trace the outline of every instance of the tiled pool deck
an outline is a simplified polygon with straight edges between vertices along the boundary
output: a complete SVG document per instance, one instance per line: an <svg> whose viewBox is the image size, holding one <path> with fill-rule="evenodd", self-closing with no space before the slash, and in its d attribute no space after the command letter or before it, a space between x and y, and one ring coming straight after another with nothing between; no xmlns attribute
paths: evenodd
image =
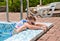
<svg viewBox="0 0 60 41"><path fill-rule="evenodd" d="M60 41L60 17L52 17L51 18L47 18L39 19L41 18L37 19L42 22L50 22L54 23L54 26L45 34L40 38L36 41Z"/></svg>
<svg viewBox="0 0 60 41"><path fill-rule="evenodd" d="M60 41L60 17L52 17L50 18L38 18L37 21L42 22L50 22L54 24L54 25L48 32L38 39L36 40L39 41ZM13 20L19 21L19 14L17 12L17 16L15 13L8 15L10 16L10 20L15 21ZM4 14L1 14L0 16L1 16L0 18L3 22L5 19L5 18ZM23 17L25 18L27 16L24 15ZM2 16L3 16L3 17L2 18Z"/></svg>

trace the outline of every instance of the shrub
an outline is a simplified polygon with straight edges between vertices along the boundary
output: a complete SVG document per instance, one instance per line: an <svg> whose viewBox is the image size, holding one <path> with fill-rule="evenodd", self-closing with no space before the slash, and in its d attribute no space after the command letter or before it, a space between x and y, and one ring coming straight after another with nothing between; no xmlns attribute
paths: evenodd
<svg viewBox="0 0 60 41"><path fill-rule="evenodd" d="M20 10L20 0L9 0L9 11L19 12ZM32 7L37 6L38 5L40 1L38 0L29 0L29 6ZM42 0L43 4L44 5L48 4L52 2L60 2L60 0ZM1 2L0 1L0 6L5 6L6 4L5 0ZM25 12L26 6L26 0L23 0L23 4L24 8L23 6Z"/></svg>

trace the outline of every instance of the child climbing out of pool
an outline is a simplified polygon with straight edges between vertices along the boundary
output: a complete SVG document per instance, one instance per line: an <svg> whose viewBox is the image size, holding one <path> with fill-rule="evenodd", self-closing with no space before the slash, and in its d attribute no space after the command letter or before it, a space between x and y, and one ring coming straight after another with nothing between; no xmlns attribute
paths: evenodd
<svg viewBox="0 0 60 41"><path fill-rule="evenodd" d="M27 18L22 20L17 23L13 31L13 35L18 33L24 30L29 29L33 30L42 29L45 31L47 30L47 26L44 24L35 24L36 20L36 18L32 16L28 16Z"/></svg>

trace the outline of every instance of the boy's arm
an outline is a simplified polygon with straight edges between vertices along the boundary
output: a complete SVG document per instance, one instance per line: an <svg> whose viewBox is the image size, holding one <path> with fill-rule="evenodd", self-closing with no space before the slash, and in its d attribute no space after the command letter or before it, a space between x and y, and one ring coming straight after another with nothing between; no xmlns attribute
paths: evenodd
<svg viewBox="0 0 60 41"><path fill-rule="evenodd" d="M47 25L44 24L34 24L37 26L42 26L40 27L45 26Z"/></svg>
<svg viewBox="0 0 60 41"><path fill-rule="evenodd" d="M32 29L40 29L40 26L32 25L31 25L27 23L25 23L27 28Z"/></svg>
<svg viewBox="0 0 60 41"><path fill-rule="evenodd" d="M39 26L27 24L27 27L30 29L36 30L37 29L41 29L45 31L47 30L47 26Z"/></svg>
<svg viewBox="0 0 60 41"><path fill-rule="evenodd" d="M16 29L16 33L17 31L18 33L26 29L25 25L22 26Z"/></svg>
<svg viewBox="0 0 60 41"><path fill-rule="evenodd" d="M21 32L21 31L26 29L27 28L32 29L46 29L46 24L45 26L43 25L42 27L44 28L41 28L41 25L42 24L31 25L27 23L25 23L25 24L17 29L16 28L16 32ZM35 26L38 25L40 26Z"/></svg>

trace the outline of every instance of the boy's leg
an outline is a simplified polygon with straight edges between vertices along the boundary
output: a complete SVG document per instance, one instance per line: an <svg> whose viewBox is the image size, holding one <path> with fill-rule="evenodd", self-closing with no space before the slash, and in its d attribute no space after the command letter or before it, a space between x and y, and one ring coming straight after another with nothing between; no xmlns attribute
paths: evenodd
<svg viewBox="0 0 60 41"><path fill-rule="evenodd" d="M12 33L12 35L18 34L16 31L17 27L16 29L15 27Z"/></svg>

